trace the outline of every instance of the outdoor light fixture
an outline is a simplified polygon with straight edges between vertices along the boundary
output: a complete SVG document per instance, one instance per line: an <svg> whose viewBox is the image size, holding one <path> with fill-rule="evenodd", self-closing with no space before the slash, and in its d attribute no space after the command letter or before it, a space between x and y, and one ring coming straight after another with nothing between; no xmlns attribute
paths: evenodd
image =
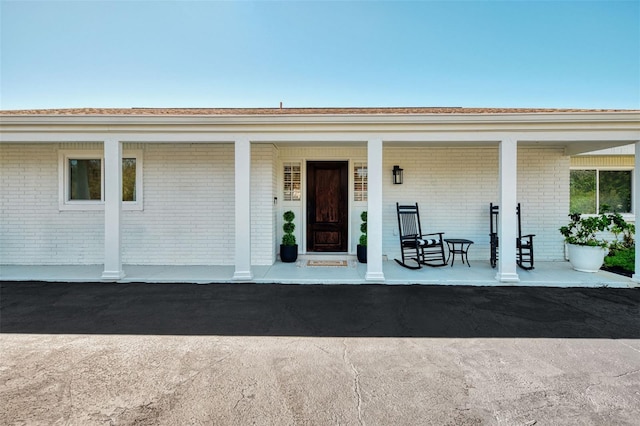
<svg viewBox="0 0 640 426"><path fill-rule="evenodd" d="M394 165L393 168L393 183L396 184L403 184L403 169L398 166L399 165Z"/></svg>

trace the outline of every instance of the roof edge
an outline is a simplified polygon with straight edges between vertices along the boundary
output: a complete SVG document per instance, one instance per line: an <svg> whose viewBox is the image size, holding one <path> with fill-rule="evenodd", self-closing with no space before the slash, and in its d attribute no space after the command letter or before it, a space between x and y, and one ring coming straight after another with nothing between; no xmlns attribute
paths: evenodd
<svg viewBox="0 0 640 426"><path fill-rule="evenodd" d="M170 116L181 117L190 116L194 117L227 116L237 117L246 116L388 116L399 115L405 116L416 115L501 115L512 114L516 115L531 114L611 113L640 112L640 110L618 109L525 108L478 108L456 107L386 107L382 108L370 107L350 107L344 108L337 107L333 108L78 108L42 109L0 110L0 116L51 117L55 116L76 117L100 116L107 117L117 116L140 117L165 117Z"/></svg>

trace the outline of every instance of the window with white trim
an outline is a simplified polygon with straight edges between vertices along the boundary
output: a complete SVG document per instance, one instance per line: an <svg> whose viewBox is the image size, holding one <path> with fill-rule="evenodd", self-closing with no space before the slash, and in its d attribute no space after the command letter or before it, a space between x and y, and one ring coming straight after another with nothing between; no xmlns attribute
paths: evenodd
<svg viewBox="0 0 640 426"><path fill-rule="evenodd" d="M354 201L367 201L368 197L368 172L367 163L361 162L355 162L354 165Z"/></svg>
<svg viewBox="0 0 640 426"><path fill-rule="evenodd" d="M301 163L297 162L287 162L283 164L283 195L284 201L299 201L301 198Z"/></svg>
<svg viewBox="0 0 640 426"><path fill-rule="evenodd" d="M607 206L609 211L621 213L632 213L632 189L633 171L629 169L610 170L594 168L589 169L571 169L570 174L570 209L571 213L594 214L602 213L602 207Z"/></svg>
<svg viewBox="0 0 640 426"><path fill-rule="evenodd" d="M61 151L59 157L60 174L59 178L60 210L98 210L104 208L104 160L102 151ZM124 151L122 162L122 183L123 209L132 210L142 210L142 151Z"/></svg>

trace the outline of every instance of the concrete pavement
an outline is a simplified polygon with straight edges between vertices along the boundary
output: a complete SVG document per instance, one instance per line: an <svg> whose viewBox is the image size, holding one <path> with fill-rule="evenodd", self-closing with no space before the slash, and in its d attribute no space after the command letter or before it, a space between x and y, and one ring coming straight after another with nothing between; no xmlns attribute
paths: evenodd
<svg viewBox="0 0 640 426"><path fill-rule="evenodd" d="M99 284L27 283L0 283L0 424L144 425L225 424L351 424L355 425L408 424L636 424L640 414L640 289L575 288L342 285L309 286L244 284L191 285L187 284Z"/></svg>

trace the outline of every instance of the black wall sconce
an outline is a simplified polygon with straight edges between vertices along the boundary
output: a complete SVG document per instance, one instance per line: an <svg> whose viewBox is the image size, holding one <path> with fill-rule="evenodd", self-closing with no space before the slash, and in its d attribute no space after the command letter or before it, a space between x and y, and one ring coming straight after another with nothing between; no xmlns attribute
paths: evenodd
<svg viewBox="0 0 640 426"><path fill-rule="evenodd" d="M403 169L398 166L399 165L394 165L393 168L393 183L396 184L403 184Z"/></svg>

